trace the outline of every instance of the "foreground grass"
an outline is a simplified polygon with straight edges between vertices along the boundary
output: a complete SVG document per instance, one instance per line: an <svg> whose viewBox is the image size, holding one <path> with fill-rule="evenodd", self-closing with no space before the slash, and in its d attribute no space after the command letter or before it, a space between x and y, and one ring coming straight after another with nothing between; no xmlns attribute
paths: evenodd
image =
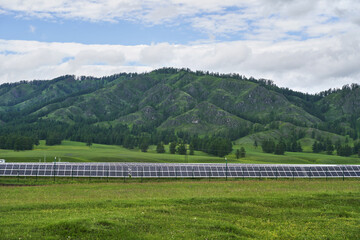
<svg viewBox="0 0 360 240"><path fill-rule="evenodd" d="M89 183L57 184L37 186L0 187L0 239L7 239L360 239L360 187L359 180L347 179L346 181L334 180L320 180L277 180L214 181L198 180L158 181L154 180L141 183L135 181L126 183L117 182L103 183Z"/></svg>
<svg viewBox="0 0 360 240"><path fill-rule="evenodd" d="M137 149L131 150L118 146L94 144L90 147L86 146L85 143L68 141L63 141L62 145L54 146L46 146L43 140L41 144L31 151L22 151L18 152L7 150L0 150L0 159L6 159L7 162L35 162L44 161L45 157L47 162L52 162L56 157L64 162L152 162L187 163L224 163L224 158L215 157L200 151L195 151L195 156L172 154L168 153L168 146L166 146L167 153L163 154L156 154L156 146L151 146L146 154ZM317 154L307 152L301 153L295 153L287 152L282 156L271 154L263 153L260 146L256 148L251 144L245 145L233 145L234 151L227 156L229 163L256 163L285 164L360 164L360 158L356 157L342 157L333 155ZM243 146L246 150L246 158L235 159L235 151Z"/></svg>

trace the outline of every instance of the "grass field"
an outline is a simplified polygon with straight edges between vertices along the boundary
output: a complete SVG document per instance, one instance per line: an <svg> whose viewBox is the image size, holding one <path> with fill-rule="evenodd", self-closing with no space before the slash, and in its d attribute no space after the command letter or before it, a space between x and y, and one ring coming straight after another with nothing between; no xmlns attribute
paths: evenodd
<svg viewBox="0 0 360 240"><path fill-rule="evenodd" d="M142 183L134 180L129 182L55 184L35 186L0 187L0 239L360 239L360 181L355 179L324 181L326 180L261 180L217 181L195 180L159 181L153 180Z"/></svg>
<svg viewBox="0 0 360 240"><path fill-rule="evenodd" d="M131 150L118 146L103 145L99 144L93 144L90 148L83 143L79 142L63 141L62 145L54 146L46 146L42 140L41 144L31 151L23 151L17 152L9 150L0 150L0 159L5 159L9 162L35 162L44 161L45 157L47 162L53 162L55 157L60 158L64 162L147 162L200 163L224 163L224 158L215 157L199 151L195 151L195 156L189 156L169 154L168 146L166 146L167 153L163 154L157 154L155 150L155 146L151 146L146 154L137 149ZM295 164L360 164L360 158L356 157L341 157L334 155L316 154L308 152L298 153L287 152L282 156L271 154L262 153L261 147L256 148L250 144L244 145L247 153L245 158L236 159L234 154L235 150L240 148L240 145L234 145L234 152L227 156L229 163L262 163Z"/></svg>
<svg viewBox="0 0 360 240"><path fill-rule="evenodd" d="M184 162L188 160L190 162L200 162L219 161L221 158L214 157L201 152L196 151L196 156L187 156L187 160L184 155L164 154L157 154L155 150L155 146L150 147L147 153L143 153L139 149L131 150L124 148L120 146L108 145L94 144L90 147L86 146L85 143L68 141L63 141L62 145L50 146L45 145L44 141L40 141L40 145L35 147L35 149L31 151L21 151L17 152L9 150L0 150L0 158L3 158L10 162L35 162L44 161L45 157L47 162L53 162L55 157L60 158L64 162L112 162L116 161L127 162Z"/></svg>

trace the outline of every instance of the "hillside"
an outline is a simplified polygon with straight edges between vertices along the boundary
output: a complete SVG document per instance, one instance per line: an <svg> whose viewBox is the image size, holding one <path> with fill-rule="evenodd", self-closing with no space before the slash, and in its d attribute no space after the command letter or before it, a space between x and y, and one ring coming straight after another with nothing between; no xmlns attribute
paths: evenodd
<svg viewBox="0 0 360 240"><path fill-rule="evenodd" d="M126 126L134 133L161 131L182 132L192 135L216 135L228 137L233 140L261 132L276 130L280 137L285 137L288 132L279 130L279 126L286 123L298 128L315 129L319 134L330 132L356 139L360 128L360 89L358 85L346 86L341 89L311 95L277 87L270 80L247 78L240 75L224 75L201 72L193 72L187 69L165 68L142 74L128 74L124 73L102 78L65 76L48 81L34 81L0 85L0 123L3 127L2 134L22 129L18 126L27 125L23 129L29 129L42 140L47 134L46 129L40 134L39 126L60 125L59 129L79 125L91 128L113 128ZM139 130L131 130L135 126ZM56 131L56 127L49 130Z"/></svg>

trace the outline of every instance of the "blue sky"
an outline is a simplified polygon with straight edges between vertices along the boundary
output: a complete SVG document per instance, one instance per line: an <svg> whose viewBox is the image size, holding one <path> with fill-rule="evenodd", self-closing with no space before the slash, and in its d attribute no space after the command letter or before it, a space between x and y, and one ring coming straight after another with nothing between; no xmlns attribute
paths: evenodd
<svg viewBox="0 0 360 240"><path fill-rule="evenodd" d="M20 40L40 41L49 42L74 42L86 44L112 44L129 45L148 44L162 42L167 42L177 44L183 44L207 37L207 35L203 33L194 30L187 24L179 26L163 25L148 26L135 22L122 20L115 23L107 22L91 22L74 19L51 19L51 20L35 18L17 18L12 14L10 15L0 15L0 26L1 30L0 35L1 39L11 40L15 39Z"/></svg>
<svg viewBox="0 0 360 240"><path fill-rule="evenodd" d="M250 77L272 79L277 85L311 93L352 83L360 83L360 16L360 2L353 0L305 0L301 1L289 0L199 0L195 1L185 0L67 0L48 1L44 0L1 0L0 5L0 83L39 79L49 79L66 74L101 76L122 72L143 72L166 66L227 73L235 72Z"/></svg>

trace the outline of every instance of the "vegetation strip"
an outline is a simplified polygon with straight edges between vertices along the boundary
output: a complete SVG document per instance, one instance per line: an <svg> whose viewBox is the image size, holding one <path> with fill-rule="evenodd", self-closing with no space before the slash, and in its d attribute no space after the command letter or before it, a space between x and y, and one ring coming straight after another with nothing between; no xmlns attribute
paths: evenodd
<svg viewBox="0 0 360 240"><path fill-rule="evenodd" d="M0 235L5 239L110 239L235 239L243 238L268 239L358 239L360 235L359 224L360 209L358 204L360 197L360 186L358 181L352 180L341 181L337 180L316 180L310 181L298 179L294 182L290 180L277 180L216 181L209 183L205 180L199 181L190 180L184 181L158 182L154 180L141 184L137 182L119 183L108 183L54 184L38 187L18 187L14 188L0 187L2 198L0 198Z"/></svg>

